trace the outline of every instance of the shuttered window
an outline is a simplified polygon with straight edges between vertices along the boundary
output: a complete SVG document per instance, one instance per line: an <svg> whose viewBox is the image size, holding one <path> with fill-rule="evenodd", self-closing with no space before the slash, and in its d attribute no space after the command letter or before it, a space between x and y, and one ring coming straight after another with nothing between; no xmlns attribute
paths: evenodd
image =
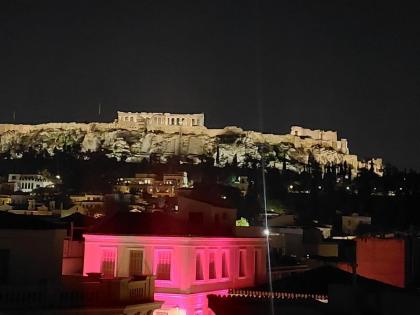
<svg viewBox="0 0 420 315"><path fill-rule="evenodd" d="M171 251L167 250L159 250L157 253L156 277L157 280L171 280Z"/></svg>
<svg viewBox="0 0 420 315"><path fill-rule="evenodd" d="M215 252L210 252L209 255L209 279L216 279L216 257Z"/></svg>
<svg viewBox="0 0 420 315"><path fill-rule="evenodd" d="M203 262L203 256L202 252L198 252L196 255L196 280L204 280Z"/></svg>
<svg viewBox="0 0 420 315"><path fill-rule="evenodd" d="M143 274L143 250L130 250L129 265L129 276L139 275Z"/></svg>
<svg viewBox="0 0 420 315"><path fill-rule="evenodd" d="M239 277L246 277L246 263L245 259L246 259L245 255L246 253L245 249L240 249L239 252Z"/></svg>
<svg viewBox="0 0 420 315"><path fill-rule="evenodd" d="M112 278L115 276L116 260L116 249L114 248L105 248L102 251L101 270L101 274L102 272L104 278Z"/></svg>
<svg viewBox="0 0 420 315"><path fill-rule="evenodd" d="M229 277L228 264L228 252L227 250L223 250L222 252L222 256L221 260L222 268L221 267L222 273L222 278L227 278Z"/></svg>

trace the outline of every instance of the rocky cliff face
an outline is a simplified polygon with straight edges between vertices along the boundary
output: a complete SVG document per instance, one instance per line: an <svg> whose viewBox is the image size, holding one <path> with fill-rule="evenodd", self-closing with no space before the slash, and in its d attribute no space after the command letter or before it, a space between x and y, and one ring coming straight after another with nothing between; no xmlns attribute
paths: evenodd
<svg viewBox="0 0 420 315"><path fill-rule="evenodd" d="M124 158L128 162L138 162L145 158L155 157L165 162L168 157L174 155L180 155L189 158L195 163L200 163L203 157L212 157L217 165L236 164L240 166L260 161L263 154L266 158L267 164L272 167L282 168L285 160L288 169L302 171L311 160L315 160L321 165L346 163L355 172L363 163L357 159L356 155L348 154L335 147L335 143L326 141L321 142L313 139L289 135L280 135L264 134L251 131L245 131L236 127L227 127L223 129L208 129L204 127L184 128L177 127L160 129L141 129L116 123L106 124L84 124L71 123L67 124L21 125L0 125L0 152L8 154L14 158L20 158L25 151L34 150L39 152L46 151L52 156L56 150L75 149L78 153L104 151L108 156L120 159ZM378 170L382 167L378 161Z"/></svg>

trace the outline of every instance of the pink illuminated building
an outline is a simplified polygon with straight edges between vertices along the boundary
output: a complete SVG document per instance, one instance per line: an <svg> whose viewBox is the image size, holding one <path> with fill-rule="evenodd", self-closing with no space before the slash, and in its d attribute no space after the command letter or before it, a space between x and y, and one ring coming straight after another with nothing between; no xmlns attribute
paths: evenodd
<svg viewBox="0 0 420 315"><path fill-rule="evenodd" d="M164 301L163 309L154 313L169 314L176 309L189 315L213 314L207 305L207 294L225 294L229 288L251 287L266 282L266 246L264 237L235 237L234 227L225 225L214 226L214 222L208 221L202 226L201 233L181 216L159 213L119 213L111 219L107 220L85 235L84 273L99 272L110 278L152 274L156 276L155 287L155 300ZM219 206L220 211L231 211Z"/></svg>

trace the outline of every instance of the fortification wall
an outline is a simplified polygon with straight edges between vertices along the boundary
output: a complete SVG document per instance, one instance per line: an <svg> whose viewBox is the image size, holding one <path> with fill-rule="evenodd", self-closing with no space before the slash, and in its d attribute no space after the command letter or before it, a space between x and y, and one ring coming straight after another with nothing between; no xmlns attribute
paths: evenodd
<svg viewBox="0 0 420 315"><path fill-rule="evenodd" d="M299 127L301 126L292 126L291 129L291 135L302 137L309 137L316 140L331 141L337 141L337 132L333 131L315 130Z"/></svg>
<svg viewBox="0 0 420 315"><path fill-rule="evenodd" d="M49 123L32 125L16 124L0 124L0 133L12 131L20 133L28 133L41 130L55 129L68 130L78 130L82 131L87 132L94 130L102 130L104 131L112 129L120 128L124 129L130 126L123 125L116 123L83 123L71 122L69 123Z"/></svg>
<svg viewBox="0 0 420 315"><path fill-rule="evenodd" d="M148 125L146 129L151 132L156 132L156 131L170 134L173 133L178 133L198 135L208 134L209 131L210 130L203 126L182 126L162 125Z"/></svg>

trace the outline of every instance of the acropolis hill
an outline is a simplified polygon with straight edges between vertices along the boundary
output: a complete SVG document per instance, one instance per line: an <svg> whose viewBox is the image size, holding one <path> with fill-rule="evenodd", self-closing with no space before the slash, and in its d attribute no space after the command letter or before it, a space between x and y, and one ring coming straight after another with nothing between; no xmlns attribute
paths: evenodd
<svg viewBox="0 0 420 315"><path fill-rule="evenodd" d="M194 163L199 163L202 156L212 156L220 167L235 161L240 167L250 159L261 159L261 146L267 147L265 158L269 167L282 168L284 159L288 161L287 168L298 172L302 171L312 158L323 167L329 164L346 164L354 175L360 167L373 167L377 174L382 175L382 159L363 161L349 152L347 139L338 139L336 131L311 130L296 126L291 127L290 133L284 135L268 134L252 131L245 131L238 127L226 127L222 129L212 129L205 127L204 114L139 113L125 112L118 112L118 118L112 123L50 123L34 125L0 124L0 153L8 153L13 158L17 158L30 149L37 151L47 150L52 156L55 150L62 150L66 147L76 147L82 152L106 151L109 157L125 158L127 162L138 162L153 155L157 156L163 163L170 155L179 155L189 157Z"/></svg>

